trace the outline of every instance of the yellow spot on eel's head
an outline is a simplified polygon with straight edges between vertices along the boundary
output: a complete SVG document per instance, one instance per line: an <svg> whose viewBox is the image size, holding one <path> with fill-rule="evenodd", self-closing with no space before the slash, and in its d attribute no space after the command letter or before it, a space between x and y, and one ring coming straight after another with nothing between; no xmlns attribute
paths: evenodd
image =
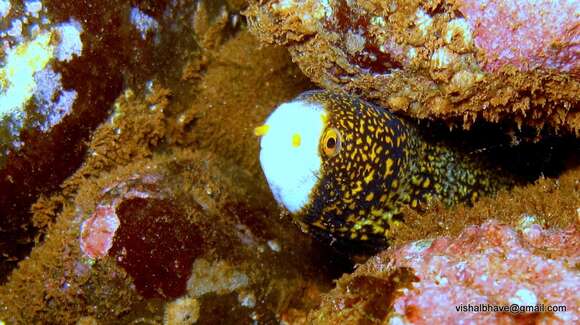
<svg viewBox="0 0 580 325"><path fill-rule="evenodd" d="M255 136L260 136L260 137L265 135L268 133L270 126L266 124L260 126L255 128L254 131Z"/></svg>
<svg viewBox="0 0 580 325"><path fill-rule="evenodd" d="M300 134L296 133L292 135L292 146L295 147L299 147L301 143L301 139Z"/></svg>

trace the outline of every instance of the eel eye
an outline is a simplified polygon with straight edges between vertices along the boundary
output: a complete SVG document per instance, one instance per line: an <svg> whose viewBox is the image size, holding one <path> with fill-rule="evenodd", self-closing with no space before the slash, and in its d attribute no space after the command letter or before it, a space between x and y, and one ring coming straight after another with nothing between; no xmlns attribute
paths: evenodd
<svg viewBox="0 0 580 325"><path fill-rule="evenodd" d="M321 147L322 145L322 150L327 157L333 157L338 154L341 148L341 137L340 133L337 129L333 128L328 128L325 132L322 138Z"/></svg>

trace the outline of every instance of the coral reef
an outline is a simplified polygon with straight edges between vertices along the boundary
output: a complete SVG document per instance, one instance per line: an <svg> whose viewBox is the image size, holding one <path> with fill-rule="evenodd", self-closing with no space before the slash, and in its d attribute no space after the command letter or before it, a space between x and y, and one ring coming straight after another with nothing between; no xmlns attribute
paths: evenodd
<svg viewBox="0 0 580 325"><path fill-rule="evenodd" d="M103 321L112 321L120 317L125 322L130 322L134 314L124 314L123 310L139 309L140 303L148 302L161 318L162 302L178 299L165 307L165 318L178 318L183 304L197 306L199 321L219 320L237 322L273 319L306 284L304 279L323 287L328 285L318 266L308 261L319 258L320 251L307 236L302 236L289 220L283 221L270 216L277 214L276 206L248 174L208 153L185 151L172 151L165 156L154 157L102 174L100 178L83 184L72 202L67 202L55 225L48 230L45 242L34 249L29 260L23 261L0 290L0 319L10 323L51 322L69 322L90 314ZM226 314L233 307L237 313Z"/></svg>
<svg viewBox="0 0 580 325"><path fill-rule="evenodd" d="M343 0L325 1L272 1L253 1L246 12L252 32L264 42L285 45L306 76L324 88L359 95L390 109L418 118L445 119L450 125L461 124L467 129L478 119L540 129L544 127L580 134L579 88L579 48L580 30L577 24L578 3L565 1L454 1L426 0L404 1Z"/></svg>
<svg viewBox="0 0 580 325"><path fill-rule="evenodd" d="M0 282L4 282L6 276L19 260L24 258L47 223L43 221L40 226L34 223L30 207L38 200L42 202L59 188L60 184L80 167L87 152L89 140L98 125L106 120L114 108L114 101L124 91L123 86L139 93L153 84L147 82L157 78L176 84L182 75L183 66L176 63L175 53L181 53L180 61L198 61L202 47L217 46L241 27L241 21L238 11L245 5L240 1L159 1L155 3L107 0L74 2L45 0L25 1L3 0L0 4L0 108L0 215L0 248ZM179 87L192 98L195 87ZM55 213L48 216L54 222ZM205 55L210 55L209 47Z"/></svg>
<svg viewBox="0 0 580 325"><path fill-rule="evenodd" d="M468 227L456 238L444 237L413 242L400 247L387 250L372 258L353 273L342 278L334 289L324 298L321 307L308 316L308 324L349 323L367 322L372 323L422 324L467 322L488 323L527 323L531 322L552 323L574 323L579 321L577 289L580 285L580 278L575 267L578 263L579 235L575 226L562 230L548 230L535 223L532 217L523 217L521 226L515 229L491 220L479 226Z"/></svg>
<svg viewBox="0 0 580 325"><path fill-rule="evenodd" d="M129 20L131 2L93 1L66 2L46 0L42 1L6 1L1 2L0 41L0 213L0 244L2 251L0 262L0 281L4 280L9 270L30 251L37 229L32 221L30 207L39 197L48 196L82 164L90 135L109 115L113 103L122 91L125 81L131 86L152 75L167 59L163 52L154 50L168 42L163 39L156 44L150 36L147 40L139 37L139 31ZM112 5L118 10L110 10Z"/></svg>
<svg viewBox="0 0 580 325"><path fill-rule="evenodd" d="M310 85L281 48L262 48L246 31L231 39L222 35L224 21L229 23L230 15L211 24L206 9L200 5L196 11L199 42L208 46L186 57L170 71L136 89L129 88L116 99L110 119L94 132L83 165L61 185L61 191L40 198L33 206L33 222L42 232L28 258L20 262L0 290L0 320L9 323L124 323L143 321L173 323L228 321L232 322L273 321L284 308L301 306L300 296L306 287L320 291L329 289L332 271L322 264L331 264L335 270L349 269L350 263L299 232L289 220L282 219L263 182L256 181L259 170L257 159L258 145L251 131L275 103L292 97ZM219 156L232 157L236 164L229 163Z"/></svg>
<svg viewBox="0 0 580 325"><path fill-rule="evenodd" d="M305 235L282 213L271 196L259 166L259 142L252 131L278 106L313 86L285 48L265 46L251 34L240 11L246 9L246 0L107 1L0 0L0 97L3 105L9 86L17 83L8 64L16 52L34 57L26 71L32 73L32 95L23 104L26 114L22 128L10 133L6 115L0 121L1 160L0 179L0 324L86 324L307 323L310 310L328 307L327 293L342 274L353 272L351 258L363 264L365 256L348 256ZM481 224L491 217L517 228L523 214L529 216L519 229L529 229L528 237L557 239L562 229L578 222L580 172L573 160L560 177L555 171L533 184L499 192L496 198L483 198L471 208L460 205L450 211L435 201L423 211L407 210L392 242L399 247L412 241L439 236L458 236L468 225ZM530 107L525 122L542 120L567 129L576 115L575 69L564 58L542 61L545 56L513 51L513 55L533 57L535 66L518 65L519 57L502 58L502 66L486 65L483 56L475 58L485 78L471 88L478 100L454 101L440 116L450 118L466 108L468 123L478 103L489 103L483 114L519 101L525 104L523 89L529 89ZM398 296L390 294L403 286L411 291L419 278L411 264L388 273L361 278L349 288L370 298L364 310L377 319ZM442 1L436 6L426 7L417 20L419 25L444 27L451 15ZM313 23L339 2L330 1L303 1ZM414 97L395 97L387 103L393 107L419 108ZM418 72L440 83L449 71L442 66L431 75L427 66ZM557 124L536 108L540 105L556 114L570 109ZM363 44L354 30L348 40L350 52L357 53ZM461 45L460 34L451 33L450 51L456 52ZM494 87L503 91L488 101L481 96ZM525 302L530 292L516 290L510 295ZM560 262L558 255L546 256L540 248L535 256ZM428 83L421 81L413 92L417 97ZM511 236L506 227L486 223L487 230L492 226ZM418 58L430 58L431 52L417 50ZM520 117L522 106L515 105L511 116ZM280 1L281 10L300 1ZM578 152L577 141L563 151ZM551 156L538 153L534 160L548 160ZM417 2L409 2L408 10L417 10ZM377 18L372 21L378 25L391 23ZM429 24L429 16L444 15ZM401 303L401 316L410 309ZM544 46L541 53L552 55L552 51ZM444 63L444 51L435 57ZM64 109L74 97L70 112ZM346 275L334 292L352 275ZM485 49L475 41L472 48ZM460 20L450 25L461 28ZM265 9L271 1L261 1ZM464 7L466 17L472 8ZM488 18L473 16L483 22Z"/></svg>

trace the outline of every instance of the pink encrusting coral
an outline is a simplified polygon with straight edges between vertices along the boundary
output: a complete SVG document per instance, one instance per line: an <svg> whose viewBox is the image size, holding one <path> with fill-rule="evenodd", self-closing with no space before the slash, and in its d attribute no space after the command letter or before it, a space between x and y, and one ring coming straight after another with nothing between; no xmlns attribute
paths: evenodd
<svg viewBox="0 0 580 325"><path fill-rule="evenodd" d="M102 258L107 255L113 244L115 234L121 223L116 211L119 204L124 200L135 198L147 198L153 196L160 195L154 191L152 192L148 191L154 188L155 182L159 180L159 175L134 175L126 180L117 182L101 191L101 203L97 206L88 219L83 222L81 226L80 245L82 252L88 257L92 259Z"/></svg>
<svg viewBox="0 0 580 325"><path fill-rule="evenodd" d="M394 312L407 316L414 322L427 322L430 317L437 317L441 322L454 321L461 318L478 321L499 321L519 314L468 312L459 313L455 309L482 304L501 306L515 304L519 306L552 305L566 305L566 312L546 313L539 318L553 321L576 322L580 320L577 308L580 302L577 292L580 287L580 277L573 268L580 260L577 253L580 249L579 233L575 230L560 231L552 230L543 230L537 225L533 225L519 232L509 227L490 221L483 225L469 227L456 239L445 237L434 240L429 248L422 248L416 242L394 252L393 256L396 266L405 266L413 268L420 281L415 284L414 288L395 301Z"/></svg>
<svg viewBox="0 0 580 325"><path fill-rule="evenodd" d="M114 235L120 224L119 218L118 218L114 208L110 206L98 206L93 213L90 218L84 221L81 227L81 232L80 245L81 249L86 256L92 259L100 258L106 256L113 244Z"/></svg>
<svg viewBox="0 0 580 325"><path fill-rule="evenodd" d="M469 226L457 238L441 237L434 240L422 240L386 251L372 258L351 275L341 280L337 289L329 295L318 314L314 313L309 316L330 322L359 319L361 310L368 310L374 296L391 295L391 302L383 306L384 312L377 320L384 323L445 324L462 322L493 323L523 323L533 321L541 323L578 323L580 319L580 298L578 294L580 279L576 266L579 262L580 238L578 231L572 227L564 230L544 229L535 223L531 217L524 217L520 228L515 229L492 220L480 226ZM380 289L354 293L348 289L362 279L375 279L374 281L387 281L392 284L383 287L399 288L390 292ZM416 278L411 285L405 285L400 276L392 277L399 270L410 270ZM507 307L507 310L497 311L492 310ZM337 308L342 310L333 316ZM522 308L532 308L526 312ZM548 310L557 307L558 311ZM341 305L339 301L348 301Z"/></svg>
<svg viewBox="0 0 580 325"><path fill-rule="evenodd" d="M577 75L580 71L580 24L578 17L580 10L580 1L560 0L555 1L545 0L538 1L498 0L479 1L475 0L464 0L456 2L461 12L473 30L475 45L485 53L486 62L484 68L490 71L494 71L507 64L511 64L524 71L540 67L569 72Z"/></svg>

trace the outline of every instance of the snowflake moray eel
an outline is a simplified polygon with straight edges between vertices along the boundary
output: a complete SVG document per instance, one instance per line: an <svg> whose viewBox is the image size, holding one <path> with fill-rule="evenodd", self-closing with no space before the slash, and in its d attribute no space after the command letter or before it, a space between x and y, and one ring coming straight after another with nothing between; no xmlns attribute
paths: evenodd
<svg viewBox="0 0 580 325"><path fill-rule="evenodd" d="M417 127L381 107L350 96L319 90L304 92L292 101L280 105L272 112L263 125L255 129L256 135L261 137L260 163L270 188L277 202L286 208L305 231L330 238L361 242L385 243L393 226L398 222L401 207L405 205L418 209L431 200L440 200L448 206L461 202L474 202L479 196L493 194L499 189L513 184L511 180L500 172L485 166L479 161L443 144L429 141L422 136Z"/></svg>

